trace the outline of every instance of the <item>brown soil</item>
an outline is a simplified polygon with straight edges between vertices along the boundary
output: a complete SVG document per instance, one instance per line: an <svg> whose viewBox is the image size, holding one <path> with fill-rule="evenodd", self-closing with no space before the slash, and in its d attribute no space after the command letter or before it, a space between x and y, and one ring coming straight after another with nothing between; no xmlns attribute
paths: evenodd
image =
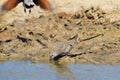
<svg viewBox="0 0 120 80"><path fill-rule="evenodd" d="M81 52L81 55L73 57L70 57L66 56L60 59L59 62L62 63L74 63L78 62L83 63L104 64L120 64L120 16L120 12L118 11L105 12L105 11L99 8L91 7L90 7L86 9L84 8L78 9L74 12L68 12L63 10L57 11L54 13L47 11L43 12L43 13L39 12L34 17L34 11L30 14L28 15L21 12L22 13L15 12L15 10L8 12L2 16L1 15L0 34L0 61L17 59L18 60L30 60L34 62L49 62L49 53L53 51L54 51L54 49L58 44L67 40L73 36L77 34L78 34L78 38L81 40L98 34L101 34L101 36L91 39L86 41L80 42L76 45L73 48L70 52L70 54L80 54ZM22 5L19 5L18 9L22 11L20 7Z"/></svg>

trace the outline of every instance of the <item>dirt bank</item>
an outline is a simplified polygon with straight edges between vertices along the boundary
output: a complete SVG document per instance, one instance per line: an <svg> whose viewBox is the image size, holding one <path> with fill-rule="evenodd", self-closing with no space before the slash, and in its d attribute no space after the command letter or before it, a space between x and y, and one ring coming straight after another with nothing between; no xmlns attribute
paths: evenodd
<svg viewBox="0 0 120 80"><path fill-rule="evenodd" d="M58 44L67 40L73 36L77 34L78 34L78 38L81 40L98 34L101 34L101 36L82 42L79 43L73 47L72 51L70 51L70 54L80 54L81 52L81 55L74 57L70 57L66 56L60 59L59 62L62 63L74 63L78 62L83 63L106 64L120 64L120 15L119 17L120 12L116 11L106 12L100 8L96 7L82 8L77 10L73 12L64 11L62 2L58 5L62 4L59 6L58 11L56 9L55 13L52 13L48 11L38 12L34 17L34 12L28 15L26 15L22 12L19 13L14 10L5 14L4 16L1 16L3 21L1 21L0 32L0 61L8 60L11 59L30 60L32 61L49 62L49 53L53 51L54 51L55 46L59 45ZM59 1L54 1L52 2L59 3ZM18 7L22 5L20 5L16 8L22 9ZM71 7L73 6L71 2ZM59 12L60 6L61 10Z"/></svg>

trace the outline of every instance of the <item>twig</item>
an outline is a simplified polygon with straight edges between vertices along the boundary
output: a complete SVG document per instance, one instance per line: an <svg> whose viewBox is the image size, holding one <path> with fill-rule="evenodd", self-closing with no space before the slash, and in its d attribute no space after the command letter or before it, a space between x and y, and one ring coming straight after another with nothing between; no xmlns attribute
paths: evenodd
<svg viewBox="0 0 120 80"><path fill-rule="evenodd" d="M85 41L98 37L102 35L103 34L98 34L96 35L95 35L91 37L86 38L78 41L82 42Z"/></svg>
<svg viewBox="0 0 120 80"><path fill-rule="evenodd" d="M44 48L48 48L48 46L40 40L38 38L36 41L41 44Z"/></svg>

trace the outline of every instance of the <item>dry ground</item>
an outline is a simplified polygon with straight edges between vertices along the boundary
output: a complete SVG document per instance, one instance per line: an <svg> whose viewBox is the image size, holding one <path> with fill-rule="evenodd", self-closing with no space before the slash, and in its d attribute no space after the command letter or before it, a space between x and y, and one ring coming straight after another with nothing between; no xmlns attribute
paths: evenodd
<svg viewBox="0 0 120 80"><path fill-rule="evenodd" d="M65 1L57 0L51 0L57 8L53 11L54 12L41 10L38 6L34 8L32 13L30 14L25 14L23 10L22 4L19 4L16 8L11 11L3 13L1 12L0 34L0 61L2 61L12 59L30 60L32 61L49 62L49 53L53 51L55 46L59 45L58 44L67 40L71 37L77 34L78 34L79 39L82 39L90 37L99 34L101 34L101 36L95 38L87 41L81 42L74 46L74 47L70 53L73 54L86 53L79 56L73 57L64 57L59 60L60 63L74 63L78 62L83 63L106 64L120 64L120 11L120 7L118 3L120 2L120 1L116 0L87 0L81 1L83 0L77 0L77 3L73 0L63 0ZM1 5L4 1L5 0L1 0Z"/></svg>

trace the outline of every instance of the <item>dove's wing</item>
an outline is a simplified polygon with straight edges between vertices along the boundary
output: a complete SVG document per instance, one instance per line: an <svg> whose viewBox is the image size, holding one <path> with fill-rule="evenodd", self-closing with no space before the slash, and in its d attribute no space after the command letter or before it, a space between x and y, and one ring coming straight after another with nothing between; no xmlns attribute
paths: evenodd
<svg viewBox="0 0 120 80"><path fill-rule="evenodd" d="M2 6L2 10L10 10L16 7L22 0L7 0Z"/></svg>

